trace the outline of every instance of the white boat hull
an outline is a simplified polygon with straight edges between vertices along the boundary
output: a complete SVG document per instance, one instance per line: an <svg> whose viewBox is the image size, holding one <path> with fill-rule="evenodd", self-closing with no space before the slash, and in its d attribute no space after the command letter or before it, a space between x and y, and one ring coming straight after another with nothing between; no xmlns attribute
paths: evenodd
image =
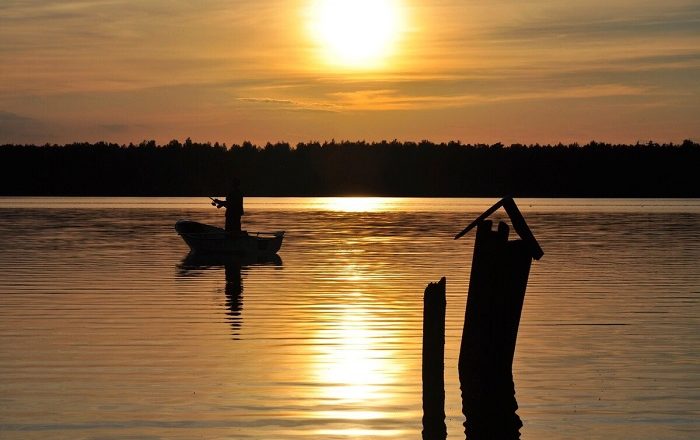
<svg viewBox="0 0 700 440"><path fill-rule="evenodd" d="M263 232L251 233L244 232L238 235L225 231L224 229L188 220L180 220L174 225L177 232L187 244L194 253L215 253L245 255L251 256L260 255L275 255L281 247L284 236L284 231L268 233Z"/></svg>

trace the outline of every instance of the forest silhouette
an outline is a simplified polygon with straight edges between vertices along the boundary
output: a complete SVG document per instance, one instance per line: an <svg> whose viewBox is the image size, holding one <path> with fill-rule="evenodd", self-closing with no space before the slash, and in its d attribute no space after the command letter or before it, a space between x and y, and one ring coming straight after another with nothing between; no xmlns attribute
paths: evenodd
<svg viewBox="0 0 700 440"><path fill-rule="evenodd" d="M507 195L525 197L700 197L700 187L697 183L697 168L700 163L700 144L687 140L680 144L656 144L615 145L593 141L585 145L528 145L478 144L384 141L380 142L340 141L299 143L295 146L282 142L257 146L248 141L228 147L224 144L197 143L187 139L184 143L174 140L162 146L150 141L126 145L102 142L59 145L0 145L0 195L91 196L203 196L224 194L234 176L239 177L246 196L373 196L458 197Z"/></svg>

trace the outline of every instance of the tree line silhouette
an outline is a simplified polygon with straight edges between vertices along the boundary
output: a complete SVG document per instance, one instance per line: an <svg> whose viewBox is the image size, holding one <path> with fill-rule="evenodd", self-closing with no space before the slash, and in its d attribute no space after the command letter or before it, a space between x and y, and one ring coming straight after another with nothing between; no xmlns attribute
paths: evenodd
<svg viewBox="0 0 700 440"><path fill-rule="evenodd" d="M199 196L224 194L234 176L241 180L244 192L249 196L342 196L346 195L467 197L472 196L569 197L700 197L697 170L700 163L700 144L689 140L679 144L656 144L615 145L593 141L585 145L528 145L478 144L384 141L380 142L342 141L300 143L293 147L287 142L269 143L261 147L248 142L233 145L192 142L189 138L183 143L176 140L160 146L154 140L126 145L102 142L60 145L0 145L0 195L148 196Z"/></svg>

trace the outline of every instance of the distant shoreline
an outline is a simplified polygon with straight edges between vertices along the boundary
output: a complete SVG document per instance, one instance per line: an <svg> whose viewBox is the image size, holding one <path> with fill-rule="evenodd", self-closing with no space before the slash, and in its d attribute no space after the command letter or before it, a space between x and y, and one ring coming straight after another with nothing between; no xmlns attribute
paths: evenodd
<svg viewBox="0 0 700 440"><path fill-rule="evenodd" d="M697 169L700 164L700 144L688 140L681 144L655 144L616 145L594 142L583 145L469 145L453 142L436 144L431 142L323 142L301 143L292 148L287 142L257 146L247 142L229 147L224 144L195 143L188 140L183 143L175 141L159 146L152 140L138 144L82 143L63 145L0 145L0 196L115 196L119 197L202 196L226 193L232 177L239 177L246 196L275 197L373 196L382 197L497 197L503 196L561 198L700 198L700 186L697 182Z"/></svg>

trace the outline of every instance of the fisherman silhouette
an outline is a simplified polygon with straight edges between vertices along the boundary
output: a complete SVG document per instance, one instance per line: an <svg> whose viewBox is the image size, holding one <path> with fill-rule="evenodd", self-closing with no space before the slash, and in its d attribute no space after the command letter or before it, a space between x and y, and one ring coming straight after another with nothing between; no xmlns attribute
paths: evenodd
<svg viewBox="0 0 700 440"><path fill-rule="evenodd" d="M243 202L243 195L240 189L240 181L234 177L231 188L224 201L217 199L212 199L212 204L218 208L224 207L226 208L225 219L225 230L235 234L241 234L241 216L244 215Z"/></svg>

